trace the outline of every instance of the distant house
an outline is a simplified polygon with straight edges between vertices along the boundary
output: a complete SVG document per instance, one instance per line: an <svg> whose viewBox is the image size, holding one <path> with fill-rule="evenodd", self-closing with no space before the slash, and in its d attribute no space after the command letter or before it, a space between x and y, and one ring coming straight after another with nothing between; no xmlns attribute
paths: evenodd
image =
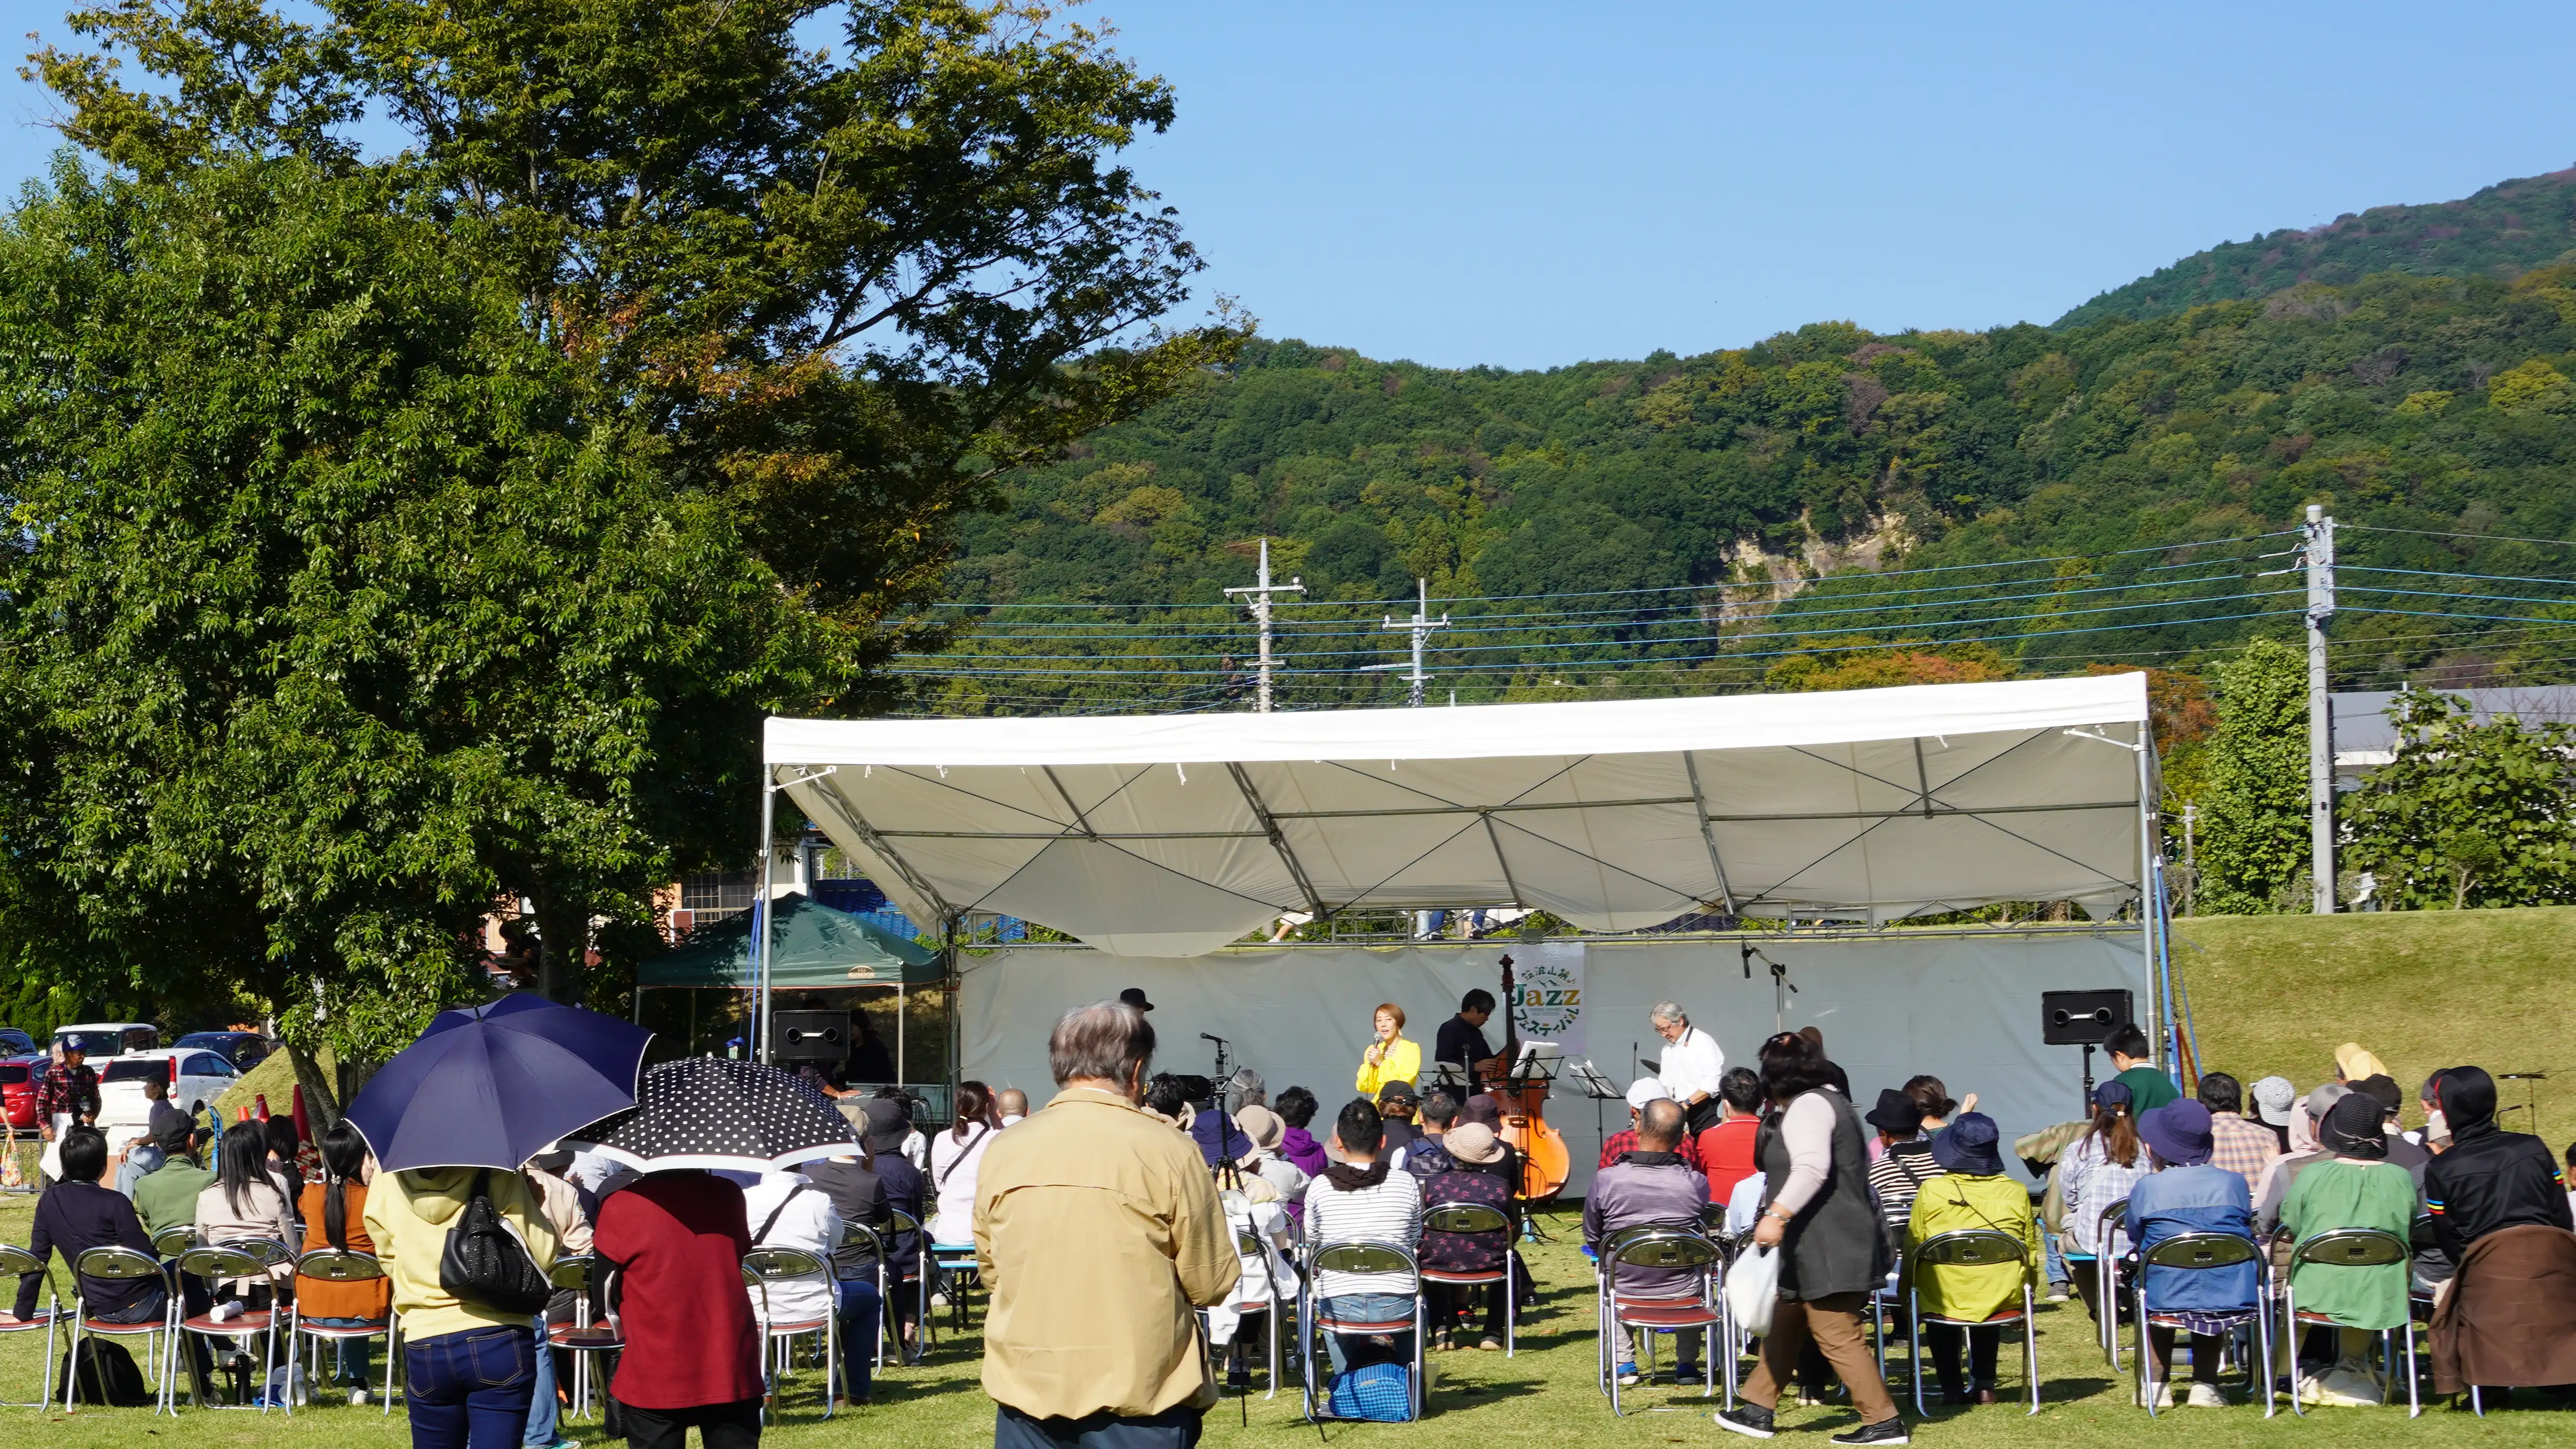
<svg viewBox="0 0 2576 1449"><path fill-rule="evenodd" d="M2372 771L2393 761L2398 742L2397 731L2387 712L2398 696L2394 691L2335 692L2331 697L2336 774L2339 788L2353 788ZM2474 719L2483 724L2501 715L2512 715L2527 726L2548 723L2576 723L2576 684L2438 691L2468 699Z"/></svg>
<svg viewBox="0 0 2576 1449"><path fill-rule="evenodd" d="M909 940L937 933L937 923L917 923L895 906L871 880L850 871L843 857L820 833L811 833L777 853L771 885L774 893L801 892L822 905L865 917L877 925ZM661 894L661 899L670 903L665 913L669 934L675 941L696 926L725 919L748 909L754 897L755 869L688 875ZM990 940L1017 941L1026 939L1026 925L1016 919L977 912L968 916L968 925Z"/></svg>

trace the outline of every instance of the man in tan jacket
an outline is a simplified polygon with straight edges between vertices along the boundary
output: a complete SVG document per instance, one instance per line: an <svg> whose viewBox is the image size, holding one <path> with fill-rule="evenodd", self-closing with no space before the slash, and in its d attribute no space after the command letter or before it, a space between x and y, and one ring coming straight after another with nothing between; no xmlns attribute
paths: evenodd
<svg viewBox="0 0 2576 1449"><path fill-rule="evenodd" d="M1060 1091L1044 1108L991 1141L980 1167L973 1221L979 1268L990 1295L982 1383L997 1403L996 1449L1187 1449L1198 1442L1202 1412L1217 1399L1198 1352L1194 1309L1223 1302L1241 1268L1210 1174L1192 1140L1138 1108L1155 1039L1142 1011L1108 1001L1069 1012L1057 1023L1050 1041L1051 1069Z"/></svg>

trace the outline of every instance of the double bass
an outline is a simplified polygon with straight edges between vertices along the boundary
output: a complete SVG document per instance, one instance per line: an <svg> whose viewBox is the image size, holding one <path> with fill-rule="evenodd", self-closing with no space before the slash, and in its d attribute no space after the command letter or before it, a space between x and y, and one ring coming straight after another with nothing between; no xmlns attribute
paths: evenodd
<svg viewBox="0 0 2576 1449"><path fill-rule="evenodd" d="M1544 1104L1550 1089L1544 1080L1517 1079L1508 1075L1520 1049L1516 1020L1517 1001L1512 956L1501 957L1501 993L1505 1022L1505 1042L1501 1056L1481 1064L1488 1090L1498 1101L1502 1118L1501 1138L1521 1153L1523 1198L1538 1201L1554 1196L1563 1186L1570 1174L1571 1158L1561 1133L1544 1120Z"/></svg>

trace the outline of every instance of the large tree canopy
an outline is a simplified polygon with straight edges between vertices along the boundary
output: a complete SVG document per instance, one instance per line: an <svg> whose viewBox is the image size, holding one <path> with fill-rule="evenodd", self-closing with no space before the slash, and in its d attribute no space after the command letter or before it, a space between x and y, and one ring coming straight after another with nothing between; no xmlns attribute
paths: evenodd
<svg viewBox="0 0 2576 1449"><path fill-rule="evenodd" d="M818 54L795 39L816 5L555 0L456 7L340 0L308 24L247 0L124 0L71 18L98 50L39 53L77 144L0 230L0 473L19 545L0 559L0 677L14 752L0 921L23 953L175 997L242 995L279 1010L292 1035L371 1057L460 988L471 929L502 900L534 900L553 989L573 993L594 922L646 918L653 886L748 845L758 717L767 710L863 710L882 695L874 674L946 555L952 524L1005 470L1150 403L1240 340L1234 324L1154 333L1197 264L1172 220L1109 156L1172 113L1169 89L1036 10L913 3L845 7L839 44ZM407 148L370 158L347 138L362 112L402 126Z"/></svg>

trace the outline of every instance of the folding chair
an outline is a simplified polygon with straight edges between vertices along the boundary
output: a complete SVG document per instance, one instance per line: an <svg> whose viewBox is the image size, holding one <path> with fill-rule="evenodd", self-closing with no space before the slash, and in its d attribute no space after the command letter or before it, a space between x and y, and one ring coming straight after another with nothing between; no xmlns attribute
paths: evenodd
<svg viewBox="0 0 2576 1449"><path fill-rule="evenodd" d="M162 1317L141 1323L122 1323L90 1318L83 1289L87 1280L126 1281L145 1279L166 1283L163 1266L157 1258L123 1246L104 1246L85 1250L73 1261L75 1300L68 1346L72 1361L77 1364L82 1336L145 1339L146 1356L158 1368L164 1361L153 1340L165 1337L175 1338L177 1301L168 1299ZM75 1372L70 1379L64 1404L66 1413L76 1412L79 1377ZM169 1386L165 1378L156 1391L156 1414L167 1408Z"/></svg>
<svg viewBox="0 0 2576 1449"><path fill-rule="evenodd" d="M248 1309L238 1317L220 1320L207 1313L185 1317L182 1298L172 1297L171 1319L174 1327L165 1348L167 1358L162 1375L161 1398L175 1417L177 1356L187 1336L232 1339L258 1334L263 1340L258 1412L267 1413L266 1389L278 1364L276 1308ZM174 1267L180 1278L194 1277L212 1284L241 1278L270 1282L271 1257L263 1249L276 1245L264 1239L194 1247L181 1254ZM291 1364L294 1358L291 1337L286 1361ZM252 1405L229 1405L238 1410Z"/></svg>
<svg viewBox="0 0 2576 1449"><path fill-rule="evenodd" d="M1608 1271L1609 1259L1621 1245L1638 1236L1655 1230L1650 1224L1618 1230L1607 1234L1593 1259L1596 1294L1596 1389L1605 1396L1610 1395L1614 1364L1609 1335L1604 1331L1600 1312Z"/></svg>
<svg viewBox="0 0 2576 1449"><path fill-rule="evenodd" d="M827 1260L801 1248L764 1247L754 1249L740 1260L746 1286L759 1295L764 1338L764 1377L774 1358L777 1380L783 1380L791 1370L794 1340L804 1334L820 1334L824 1355L824 1419L828 1420L836 1409L838 1372L837 1307L832 1269ZM819 1284L828 1301L821 1318L774 1319L768 1306L771 1286L809 1281Z"/></svg>
<svg viewBox="0 0 2576 1449"><path fill-rule="evenodd" d="M1614 1329L1623 1324L1640 1334L1645 1357L1651 1358L1652 1333L1703 1329L1704 1398L1715 1394L1718 1354L1726 1348L1726 1313L1712 1287L1712 1275L1723 1256L1714 1241L1688 1228L1651 1226L1623 1232L1602 1247L1604 1262L1599 1277L1599 1332L1605 1357L1615 1358ZM1686 1271L1695 1274L1699 1286L1694 1294L1623 1295L1616 1286L1617 1270L1622 1266L1647 1270ZM1625 1416L1615 1363L1609 1375L1609 1394L1615 1415Z"/></svg>
<svg viewBox="0 0 2576 1449"><path fill-rule="evenodd" d="M958 1334L962 1336L970 1326L969 1298L971 1285L980 1279L974 1243L938 1243L925 1241L925 1248L932 1265L946 1277L944 1292L948 1295L950 1311Z"/></svg>
<svg viewBox="0 0 2576 1449"><path fill-rule="evenodd" d="M548 1324L549 1344L572 1355L571 1394L573 1416L578 1417L596 1408L594 1360L598 1354L619 1352L626 1346L613 1314L608 1322L595 1322L592 1317L593 1279L601 1275L600 1259L586 1255L559 1259L548 1272L554 1286L576 1294L574 1323L567 1325ZM614 1271L601 1278L599 1297L604 1304Z"/></svg>
<svg viewBox="0 0 2576 1449"><path fill-rule="evenodd" d="M877 1316L878 1331L872 1347L872 1370L883 1369L886 1343L894 1334L889 1290L889 1254L885 1241L873 1230L862 1224L844 1221L840 1247L865 1249L873 1262L879 1309Z"/></svg>
<svg viewBox="0 0 2576 1449"><path fill-rule="evenodd" d="M1260 1297L1235 1305L1238 1313L1262 1312L1268 1320L1268 1365L1269 1387L1264 1400L1275 1399L1281 1359L1282 1327L1281 1322L1286 1306L1281 1302L1269 1245L1252 1233L1238 1231L1236 1235L1238 1256L1260 1262Z"/></svg>
<svg viewBox="0 0 2576 1449"><path fill-rule="evenodd" d="M1456 1233L1496 1233L1503 1244L1501 1268L1493 1270L1462 1272L1425 1267L1420 1271L1427 1282L1463 1287L1500 1284L1505 1296L1506 1358L1516 1356L1517 1292L1512 1267L1513 1260L1509 1218L1501 1211L1487 1205L1463 1204L1444 1204L1426 1209L1423 1230Z"/></svg>
<svg viewBox="0 0 2576 1449"><path fill-rule="evenodd" d="M1975 1229L1939 1234L1913 1249L1907 1303L1914 1327L1910 1357L1913 1396L1917 1417L1925 1417L1924 1386L1925 1324L1938 1324L1966 1329L2017 1324L2022 1329L2031 1416L2041 1412L2040 1373L2036 1343L2035 1304L2028 1245L2014 1235L1991 1229ZM2000 1265L2008 1262L2021 1269L2021 1308L2006 1307L1978 1321L1924 1312L1920 1306L1920 1289L1926 1270Z"/></svg>
<svg viewBox="0 0 2576 1449"><path fill-rule="evenodd" d="M2321 1312L2300 1313L2295 1307L2295 1277L2298 1266L2311 1262L2343 1267L2385 1267L2411 1264L2411 1251L2406 1241L2382 1229L2352 1228L2323 1232L2298 1244L2292 1255L2291 1270L2281 1283L2285 1340L2296 1345L2301 1325L2341 1326ZM2417 1382L2417 1344L2411 1315L2406 1326L2409 1418L2421 1416ZM2395 1372L2395 1328L2380 1330L2384 1363ZM2304 1417L2294 1369L2291 1404L2295 1414Z"/></svg>
<svg viewBox="0 0 2576 1449"><path fill-rule="evenodd" d="M21 1402L0 1402L0 1407L37 1407L42 1411L50 1408L56 1330L61 1314L59 1298L48 1283L47 1308L27 1319L0 1323L0 1336L42 1330L46 1336L44 1353L38 1369L41 1399L32 1405ZM0 1283L13 1283L22 1275L44 1273L44 1265L26 1249L0 1243Z"/></svg>
<svg viewBox="0 0 2576 1449"><path fill-rule="evenodd" d="M2114 1233L2125 1232L2127 1201L2124 1197L2105 1208L2097 1220L2096 1249L2096 1303L2098 1310L2097 1334L2107 1360L2115 1373L2121 1369L2117 1331L2120 1296L2118 1290L2119 1266L2123 1258L2114 1241Z"/></svg>
<svg viewBox="0 0 2576 1449"><path fill-rule="evenodd" d="M917 1293L916 1321L919 1326L919 1339L915 1350L908 1362L918 1363L925 1358L933 1336L933 1317L930 1308L932 1262L929 1236L919 1220L899 1209L890 1208L891 1236L913 1235L915 1243L915 1271L913 1275ZM884 1308L887 1316L892 1317L892 1306L889 1301ZM898 1346L901 1339L896 1329Z"/></svg>
<svg viewBox="0 0 2576 1449"><path fill-rule="evenodd" d="M296 1360L300 1348L305 1350L307 1383L319 1378L320 1350L324 1341L335 1343L383 1335L387 1342L382 1414L390 1416L394 1367L394 1323L390 1309L384 1318L365 1325L340 1325L308 1323L301 1319L302 1295L290 1306L288 1325L289 1361ZM385 1277L379 1260L370 1254L325 1247L307 1252L296 1260L297 1275L319 1281L342 1283L378 1280ZM293 1395L287 1394L287 1415L292 1415Z"/></svg>
<svg viewBox="0 0 2576 1449"><path fill-rule="evenodd" d="M2265 1418L2273 1418L2277 1408L2268 1306L2273 1297L2269 1255L2249 1237L2217 1232L2186 1232L2166 1239L2140 1254L2135 1276L2137 1395L2152 1419L2156 1415L2155 1396L2147 1391L2153 1358L2147 1339L2151 1327L2187 1328L2178 1315L2151 1315L2147 1297L2148 1267L2201 1271L2231 1268L2249 1261L2257 1263L2258 1281L2253 1315L2259 1343L2257 1356L2248 1363L2250 1393L2258 1377L2265 1395Z"/></svg>
<svg viewBox="0 0 2576 1449"><path fill-rule="evenodd" d="M1419 1422L1425 1410L1424 1379L1428 1316L1423 1298L1423 1279L1413 1253L1391 1244L1368 1242L1333 1242L1314 1246L1309 1253L1300 1285L1299 1308L1305 1415L1309 1421L1317 1421L1316 1363L1321 1354L1315 1342L1315 1333L1383 1334L1412 1333L1414 1340L1409 1388L1413 1421ZM1318 1313L1315 1283L1322 1272L1403 1276L1411 1280L1411 1311L1407 1318L1383 1322L1338 1320Z"/></svg>

